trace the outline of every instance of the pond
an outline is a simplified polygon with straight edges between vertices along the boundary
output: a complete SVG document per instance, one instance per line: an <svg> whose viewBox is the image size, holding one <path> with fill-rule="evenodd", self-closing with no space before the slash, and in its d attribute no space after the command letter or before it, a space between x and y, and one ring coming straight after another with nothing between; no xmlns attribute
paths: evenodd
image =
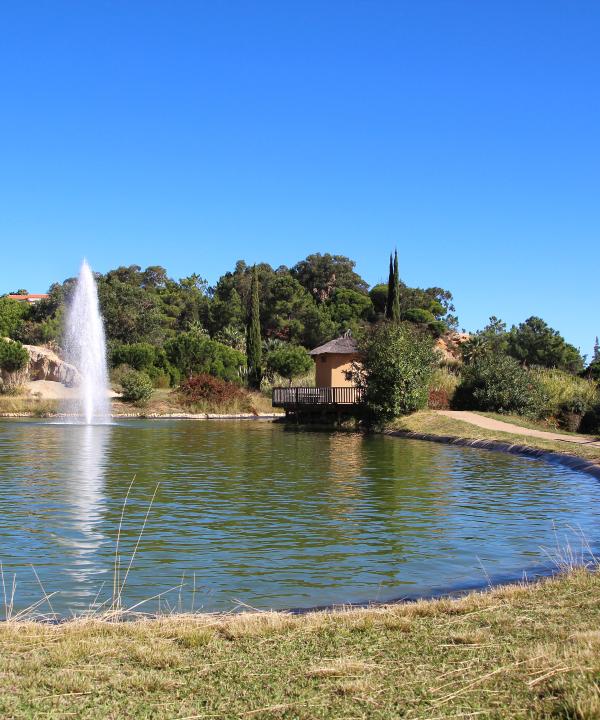
<svg viewBox="0 0 600 720"><path fill-rule="evenodd" d="M15 575L14 608L24 608L49 593L54 611L63 615L82 612L107 600L114 590L116 544L123 506L131 481L120 534L120 584L127 575L122 600L127 608L145 601L140 610L230 610L237 607L298 608L414 597L540 572L551 564L547 556L574 528L594 544L600 536L600 481L560 465L505 454L376 435L305 432L262 421L131 420L108 426L79 426L41 420L0 421L0 558L9 603Z"/></svg>

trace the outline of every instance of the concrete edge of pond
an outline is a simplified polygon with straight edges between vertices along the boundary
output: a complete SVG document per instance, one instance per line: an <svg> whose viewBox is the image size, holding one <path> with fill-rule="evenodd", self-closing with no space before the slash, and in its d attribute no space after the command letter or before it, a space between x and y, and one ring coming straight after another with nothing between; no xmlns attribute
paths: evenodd
<svg viewBox="0 0 600 720"><path fill-rule="evenodd" d="M574 455L536 448L520 444L514 444L503 441L465 438L448 435L440 435L401 430L385 432L386 435L397 437L435 442L443 444L464 446L519 455L536 459L540 459L564 465L600 478L600 464Z"/></svg>

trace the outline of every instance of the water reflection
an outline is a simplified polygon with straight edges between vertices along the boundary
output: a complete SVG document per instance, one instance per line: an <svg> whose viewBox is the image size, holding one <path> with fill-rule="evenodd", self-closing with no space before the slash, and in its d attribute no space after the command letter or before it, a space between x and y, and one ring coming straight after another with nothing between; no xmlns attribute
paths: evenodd
<svg viewBox="0 0 600 720"><path fill-rule="evenodd" d="M70 561L65 568L76 581L80 582L98 579L98 574L101 570L96 559L96 552L101 545L109 540L102 527L104 500L104 484L112 431L112 425L71 425L68 432L60 434L59 452L63 461L61 467L63 501L70 510L68 520L63 525L63 532L57 535L57 541L63 546Z"/></svg>
<svg viewBox="0 0 600 720"><path fill-rule="evenodd" d="M28 422L0 422L0 556L6 570L19 573L17 600L21 606L40 598L39 586L28 568L34 564L47 591L62 591L53 603L62 612L85 610L107 579L103 600L110 593L116 537L124 498L133 475L137 477L128 500L121 536L122 563L128 563L139 536L154 489L159 486L125 589L124 602L131 605L195 576L196 604L208 610L230 610L238 598L257 607L297 607L425 594L439 588L486 581L480 562L492 577L520 576L521 571L547 562L541 548L554 546L554 527L580 527L591 543L597 542L600 523L600 487L595 479L566 468L512 456L387 437L354 434L295 432L264 422L133 421L113 426L78 426Z"/></svg>

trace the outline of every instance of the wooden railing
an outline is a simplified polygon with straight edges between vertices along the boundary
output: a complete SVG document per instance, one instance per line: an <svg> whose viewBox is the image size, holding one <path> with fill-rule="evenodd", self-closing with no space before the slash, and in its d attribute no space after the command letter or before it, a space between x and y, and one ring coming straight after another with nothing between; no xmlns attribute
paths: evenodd
<svg viewBox="0 0 600 720"><path fill-rule="evenodd" d="M361 403L363 392L362 388L352 387L274 387L272 402L273 407L294 407L324 405L355 405Z"/></svg>

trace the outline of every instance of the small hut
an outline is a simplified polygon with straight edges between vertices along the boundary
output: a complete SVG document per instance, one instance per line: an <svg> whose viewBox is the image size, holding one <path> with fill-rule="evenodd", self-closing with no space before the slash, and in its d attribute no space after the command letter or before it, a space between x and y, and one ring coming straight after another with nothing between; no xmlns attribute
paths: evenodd
<svg viewBox="0 0 600 720"><path fill-rule="evenodd" d="M360 361L360 356L355 339L348 334L313 349L310 353L315 362L315 373L316 387L355 387L355 383L352 377L353 364Z"/></svg>

